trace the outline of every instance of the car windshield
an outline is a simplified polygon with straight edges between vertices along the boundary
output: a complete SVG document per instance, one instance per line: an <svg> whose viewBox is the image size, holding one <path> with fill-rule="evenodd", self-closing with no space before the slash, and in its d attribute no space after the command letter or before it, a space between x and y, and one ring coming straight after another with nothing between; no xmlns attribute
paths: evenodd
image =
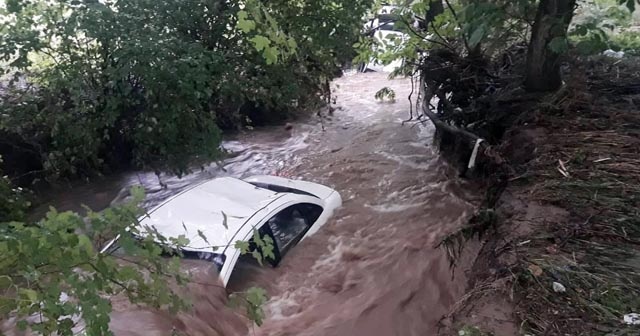
<svg viewBox="0 0 640 336"><path fill-rule="evenodd" d="M212 251L201 251L185 250L183 249L179 251L175 249L163 249L162 256L165 257L172 257L177 255L184 259L193 260L201 260L214 263L220 271L226 259L225 255L220 253L216 253ZM103 252L107 254L117 256L124 256L124 251L119 243L119 239L117 239ZM143 239L139 237L135 237L135 241L138 242Z"/></svg>
<svg viewBox="0 0 640 336"><path fill-rule="evenodd" d="M379 27L379 30L384 30L393 31L394 29L394 23L392 22L388 22L383 24Z"/></svg>

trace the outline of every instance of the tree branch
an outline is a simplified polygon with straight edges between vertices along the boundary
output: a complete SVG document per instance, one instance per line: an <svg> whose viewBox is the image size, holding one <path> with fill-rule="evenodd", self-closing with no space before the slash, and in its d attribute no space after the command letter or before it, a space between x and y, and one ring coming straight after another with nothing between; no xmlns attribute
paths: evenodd
<svg viewBox="0 0 640 336"><path fill-rule="evenodd" d="M462 34L462 37L465 47L470 54L471 50L471 49L469 45L462 26L456 12L453 7L450 3L449 0L444 0L447 5L458 25L458 26L461 30Z"/></svg>
<svg viewBox="0 0 640 336"><path fill-rule="evenodd" d="M401 19L405 24L411 33L425 41L432 43L437 44L446 48L450 50L455 51L455 49L451 46L447 44L445 39L443 39L444 42L439 41L431 39L419 33L414 29L412 25L407 22L405 18L401 18Z"/></svg>

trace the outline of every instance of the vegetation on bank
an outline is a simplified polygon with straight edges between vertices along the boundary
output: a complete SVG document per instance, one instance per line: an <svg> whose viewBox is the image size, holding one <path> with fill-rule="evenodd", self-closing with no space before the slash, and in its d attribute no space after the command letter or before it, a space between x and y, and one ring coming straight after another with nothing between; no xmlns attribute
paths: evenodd
<svg viewBox="0 0 640 336"><path fill-rule="evenodd" d="M537 139L537 152L530 162L512 165L521 178L513 182L513 187L531 191L531 200L560 207L570 212L566 221L538 223L544 229L515 239L531 243L518 249L519 262L507 266L518 275L515 285L521 298L518 317L526 323L526 327L537 334L562 335L568 330L575 334L599 334L634 335L638 333L638 325L628 325L622 320L625 315L640 312L640 301L636 294L640 289L640 274L638 270L638 247L640 243L640 174L638 157L640 145L640 69L636 59L614 62L604 59L596 58L576 62L567 81L566 89L550 98L545 104L541 104L515 129L527 129L524 123L545 129L545 140ZM557 293L547 284L558 282L567 288L565 292Z"/></svg>
<svg viewBox="0 0 640 336"><path fill-rule="evenodd" d="M458 166L462 175L476 174L483 177L487 185L486 200L468 225L446 237L441 243L455 265L466 240L498 230L505 240L489 239L483 250L493 273L483 269L471 285L476 285L457 307L481 295L503 291L514 302L517 323L523 334L565 335L570 334L633 334L637 327L622 323L623 315L638 312L637 287L638 204L636 163L638 135L638 68L623 60L602 57L591 60L584 56L598 54L609 49L632 55L638 52L635 14L640 3L636 0L440 1L398 1L397 18L410 40L404 43L391 41L380 57L389 61L401 56L407 63L395 75L410 75L415 85L415 106L408 121L422 122L429 118L436 126L440 147ZM566 223L537 223L533 234L518 236L500 210L503 191L510 187L530 188L531 200L561 206L570 213ZM507 150L518 131L528 127L539 127L548 131L548 138L540 139L535 154L530 144L519 144L520 155L510 155ZM465 327L459 333L483 333L475 327ZM361 41L359 45L367 51L375 41ZM476 150L477 158L472 164L469 159Z"/></svg>

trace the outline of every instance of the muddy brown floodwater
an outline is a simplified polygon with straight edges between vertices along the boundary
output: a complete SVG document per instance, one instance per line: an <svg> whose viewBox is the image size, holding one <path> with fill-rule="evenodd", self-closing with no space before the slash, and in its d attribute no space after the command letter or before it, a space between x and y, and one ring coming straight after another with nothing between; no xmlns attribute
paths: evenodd
<svg viewBox="0 0 640 336"><path fill-rule="evenodd" d="M406 98L411 88L409 79L388 80L385 73L348 73L336 81L337 110L325 123L326 131L322 131L317 120L294 123L290 132L281 127L266 128L238 136L223 145L236 155L224 163L226 173L213 165L181 179L163 175L166 188L160 187L152 173L139 173L116 177L94 185L77 188L57 198L56 206L63 207L84 202L100 208L133 184L143 184L148 192L147 206L152 206L190 185L215 176L228 175L241 177L256 174L275 174L311 180L332 186L340 192L344 205L324 227L290 251L278 268L259 268L250 264L242 265L234 272L228 287L228 291L239 291L254 285L267 289L270 295L264 326L255 327L233 310L226 307L225 293L213 285L193 284L187 292L195 304L194 312L176 317L114 302L112 325L116 335L170 335L173 328L195 335L404 335L432 335L437 333L438 322L464 293L466 283L463 272L452 273L444 253L434 247L444 235L455 230L471 215L478 198L473 186L462 180L441 160L432 145L433 128L429 125L401 125L408 115L409 103ZM385 85L394 89L399 100L394 103L379 103L374 100L374 93ZM208 276L206 269L197 278L206 283Z"/></svg>

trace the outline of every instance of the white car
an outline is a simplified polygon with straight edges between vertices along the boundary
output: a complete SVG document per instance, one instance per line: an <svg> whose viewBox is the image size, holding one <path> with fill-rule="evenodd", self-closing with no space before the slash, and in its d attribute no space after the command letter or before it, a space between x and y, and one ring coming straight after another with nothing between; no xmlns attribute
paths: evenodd
<svg viewBox="0 0 640 336"><path fill-rule="evenodd" d="M184 257L210 261L217 266L222 282L226 286L242 252L234 246L236 241L251 241L254 230L258 230L261 236L270 236L274 242L274 260L266 259L275 267L291 247L315 232L324 225L336 209L342 205L342 199L338 192L328 187L314 183L271 176L255 176L243 180L227 177L210 180L188 189L174 196L156 207L139 220L142 227L153 226L161 236L177 238L184 234L189 240L188 246L181 249ZM104 248L103 252L114 250L117 246L117 237ZM214 252L213 246L218 247Z"/></svg>
<svg viewBox="0 0 640 336"><path fill-rule="evenodd" d="M397 6L383 6L382 8L373 19L369 20L365 26L364 30L372 33L377 42L377 46L373 50L383 53L389 51L398 50L409 39L409 35L399 30L396 25L396 18L392 11L399 9ZM361 71L371 70L373 71L391 73L404 64L403 59L397 59L386 65L379 60L374 58L369 63L364 65Z"/></svg>

